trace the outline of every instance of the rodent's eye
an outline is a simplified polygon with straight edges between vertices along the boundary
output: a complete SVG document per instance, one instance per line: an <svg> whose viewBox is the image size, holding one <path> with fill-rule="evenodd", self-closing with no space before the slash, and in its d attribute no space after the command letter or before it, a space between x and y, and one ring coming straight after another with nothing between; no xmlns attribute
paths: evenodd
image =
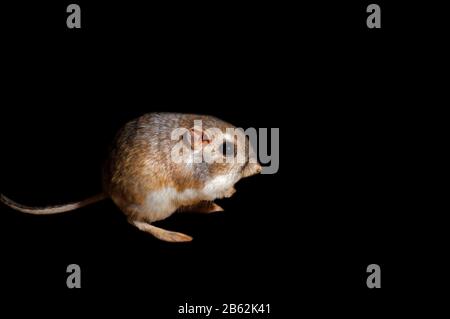
<svg viewBox="0 0 450 319"><path fill-rule="evenodd" d="M233 143L229 142L224 142L220 147L219 149L225 157L226 156L235 156L235 146Z"/></svg>

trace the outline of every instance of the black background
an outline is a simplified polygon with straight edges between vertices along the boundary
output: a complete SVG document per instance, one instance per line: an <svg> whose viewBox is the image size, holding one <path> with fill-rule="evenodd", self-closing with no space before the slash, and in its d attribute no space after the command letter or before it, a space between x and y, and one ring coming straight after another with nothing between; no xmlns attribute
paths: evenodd
<svg viewBox="0 0 450 319"><path fill-rule="evenodd" d="M101 188L100 168L113 135L127 121L152 110L212 114L243 128L280 127L280 170L276 175L258 175L239 182L235 197L219 202L227 211L213 215L177 214L158 224L162 227L187 233L195 238L191 244L170 244L159 241L131 226L110 200L67 214L44 217L20 214L1 205L2 291L9 294L2 298L2 307L40 315L64 316L72 313L109 315L125 309L130 317L177 317L178 304L271 303L271 318L286 318L312 309L318 316L328 313L362 316L382 314L389 306L405 306L399 297L415 296L421 284L432 280L413 267L423 269L423 254L432 264L431 254L416 231L420 206L415 185L419 175L411 173L416 164L411 159L411 147L420 137L421 124L415 120L421 113L409 107L409 101L417 99L413 76L422 66L417 59L418 41L428 41L422 23L415 24L408 6L377 1L382 9L382 30L368 30L365 23L367 2L302 4L246 3L144 5L140 3L78 1L82 12L82 29L68 30L65 23L67 2L23 3L3 7L4 61L1 114L2 158L1 192L22 204L41 206L75 201L98 193ZM66 286L66 267L73 262L82 268L82 290L69 290ZM382 290L366 288L366 267L374 262L382 268Z"/></svg>

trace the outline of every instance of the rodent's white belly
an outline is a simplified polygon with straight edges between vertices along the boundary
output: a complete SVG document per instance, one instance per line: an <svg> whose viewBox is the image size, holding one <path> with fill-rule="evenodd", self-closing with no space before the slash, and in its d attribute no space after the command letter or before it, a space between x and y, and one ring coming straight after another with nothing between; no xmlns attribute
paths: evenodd
<svg viewBox="0 0 450 319"><path fill-rule="evenodd" d="M145 219L151 222L161 220L166 218L173 214L179 207L186 205L190 205L194 202L205 200L212 200L223 197L224 192L234 185L234 179L227 175L222 175L215 178L205 184L204 188L200 189L186 189L182 191L178 191L172 187L165 187L148 193L145 200L144 206L139 210L145 215Z"/></svg>
<svg viewBox="0 0 450 319"><path fill-rule="evenodd" d="M202 190L202 193L206 200L213 200L217 198L222 198L227 190L232 187L236 181L235 175L228 174L226 175L220 175L212 179L211 181L207 182Z"/></svg>
<svg viewBox="0 0 450 319"><path fill-rule="evenodd" d="M145 215L146 219L150 222L161 220L166 218L173 214L179 206L176 200L178 196L179 192L174 188L171 187L161 188L161 189L149 192L146 197L143 210Z"/></svg>

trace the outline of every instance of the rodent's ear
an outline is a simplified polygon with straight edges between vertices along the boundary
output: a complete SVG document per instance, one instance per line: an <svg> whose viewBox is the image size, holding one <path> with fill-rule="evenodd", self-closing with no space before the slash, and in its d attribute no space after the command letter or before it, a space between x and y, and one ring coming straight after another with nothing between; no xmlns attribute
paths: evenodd
<svg viewBox="0 0 450 319"><path fill-rule="evenodd" d="M205 145L211 143L211 139L205 131L196 127L194 127L189 130L191 139L191 148L194 149L200 149Z"/></svg>

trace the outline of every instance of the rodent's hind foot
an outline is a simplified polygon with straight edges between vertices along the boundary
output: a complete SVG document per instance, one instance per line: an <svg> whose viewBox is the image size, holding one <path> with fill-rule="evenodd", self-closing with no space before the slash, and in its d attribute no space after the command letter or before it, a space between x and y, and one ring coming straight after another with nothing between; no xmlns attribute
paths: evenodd
<svg viewBox="0 0 450 319"><path fill-rule="evenodd" d="M187 242L192 241L192 237L182 233L170 231L154 226L146 222L138 221L133 221L129 221L140 230L148 233L161 240L169 242Z"/></svg>
<svg viewBox="0 0 450 319"><path fill-rule="evenodd" d="M202 201L195 205L187 206L180 207L178 211L181 212L186 212L205 213L211 213L224 211L224 209L215 203L210 201Z"/></svg>

